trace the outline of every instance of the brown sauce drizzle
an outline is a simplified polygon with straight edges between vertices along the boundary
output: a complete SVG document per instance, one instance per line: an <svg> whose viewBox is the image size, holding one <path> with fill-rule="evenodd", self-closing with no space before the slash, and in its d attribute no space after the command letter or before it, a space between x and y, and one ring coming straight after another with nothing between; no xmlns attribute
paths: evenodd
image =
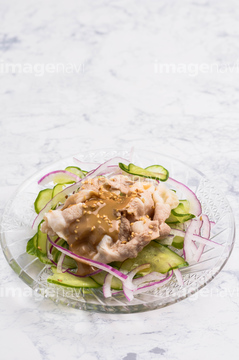
<svg viewBox="0 0 239 360"><path fill-rule="evenodd" d="M118 195L112 192L107 191L103 191L83 203L83 214L81 218L77 219L70 224L69 230L69 234L67 241L70 247L70 250L79 255L84 257L91 258L97 253L97 246L102 239L104 235L109 235L115 243L118 239L118 237L121 217L119 211L124 209L132 198L132 195L128 195L122 194ZM85 275L97 269L95 269L88 265L79 262L77 274L81 275Z"/></svg>

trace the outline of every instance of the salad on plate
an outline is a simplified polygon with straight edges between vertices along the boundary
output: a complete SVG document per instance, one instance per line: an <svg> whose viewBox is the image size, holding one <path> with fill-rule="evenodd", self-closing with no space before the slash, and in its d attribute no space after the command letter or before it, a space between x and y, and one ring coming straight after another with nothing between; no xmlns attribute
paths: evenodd
<svg viewBox="0 0 239 360"><path fill-rule="evenodd" d="M38 183L41 188L34 204L37 215L32 226L37 231L27 244L27 253L38 257L41 262L51 267L52 275L48 277L48 282L62 286L77 288L101 288L106 299L122 292L128 301L132 301L135 295L163 286L175 276L180 286L185 286L180 269L199 262L206 246L213 247L222 246L210 239L211 228L214 224L202 210L201 204L196 195L185 185L170 177L167 169L160 165L152 165L142 168L116 156L102 164L92 164L92 171L85 171L83 162L78 161L78 166L69 166L63 170L52 171L41 178Z"/></svg>

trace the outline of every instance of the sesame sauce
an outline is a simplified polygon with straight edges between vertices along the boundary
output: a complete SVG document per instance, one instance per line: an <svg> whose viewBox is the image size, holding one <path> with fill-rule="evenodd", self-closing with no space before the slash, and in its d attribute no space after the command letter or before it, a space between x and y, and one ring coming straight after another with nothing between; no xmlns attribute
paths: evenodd
<svg viewBox="0 0 239 360"><path fill-rule="evenodd" d="M104 235L108 235L112 238L113 242L117 242L119 232L121 215L120 211L126 208L133 195L128 196L124 194L118 195L114 193L106 191L103 191L83 203L83 216L71 223L69 229L69 233L67 240L70 250L79 255L84 257L91 258L97 253L97 246L102 239ZM78 275L84 275L90 273L94 269L88 265L78 262Z"/></svg>

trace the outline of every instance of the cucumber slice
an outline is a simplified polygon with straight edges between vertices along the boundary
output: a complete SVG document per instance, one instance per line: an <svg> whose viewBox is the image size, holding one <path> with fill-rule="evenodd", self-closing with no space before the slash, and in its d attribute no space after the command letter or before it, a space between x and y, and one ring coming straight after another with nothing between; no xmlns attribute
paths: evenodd
<svg viewBox="0 0 239 360"><path fill-rule="evenodd" d="M37 238L36 251L36 255L42 263L48 264L52 264L50 260L48 259L47 254L47 234L41 232L40 228L42 223L42 221L38 226Z"/></svg>
<svg viewBox="0 0 239 360"><path fill-rule="evenodd" d="M176 208L171 211L174 216L184 216L189 214L189 210L190 206L189 202L186 200L180 200L179 204Z"/></svg>
<svg viewBox="0 0 239 360"><path fill-rule="evenodd" d="M159 179L162 181L166 181L168 179L169 175L169 173L167 169L160 165L151 165L153 166L146 167L145 170L152 172L156 174L160 174L160 176L164 176L166 178L164 179Z"/></svg>
<svg viewBox="0 0 239 360"><path fill-rule="evenodd" d="M43 209L48 202L52 199L52 195L53 191L52 189L45 189L40 191L34 203L34 207L37 214Z"/></svg>
<svg viewBox="0 0 239 360"><path fill-rule="evenodd" d="M177 249L183 249L184 241L184 237L179 236L175 236L172 243L172 246Z"/></svg>
<svg viewBox="0 0 239 360"><path fill-rule="evenodd" d="M53 275L46 280L50 283L57 284L63 286L77 288L97 288L101 286L97 283L91 278L90 277L82 278L77 277L68 273L57 273L56 268L52 267Z"/></svg>
<svg viewBox="0 0 239 360"><path fill-rule="evenodd" d="M76 175L81 178L85 178L84 177L87 173L87 171L85 171L79 168L80 167L73 166L69 166L65 168L65 170L70 172Z"/></svg>
<svg viewBox="0 0 239 360"><path fill-rule="evenodd" d="M103 271L101 272L96 274L90 277L92 278L100 285L102 286L104 284L104 280L107 273L108 272ZM118 290L122 290L122 284L121 280L113 276L111 284L111 288L114 289Z"/></svg>
<svg viewBox="0 0 239 360"><path fill-rule="evenodd" d="M36 257L37 253L36 249L37 237L37 233L28 241L26 249L27 253L31 255L35 255Z"/></svg>
<svg viewBox="0 0 239 360"><path fill-rule="evenodd" d="M136 258L132 259L128 259L123 262L120 271L130 271L137 266L147 263L150 263L150 268L137 274L139 275L144 275L150 272L155 271L162 273L167 273L169 270L179 268L184 266L188 266L188 264L184 259L174 252L168 248L152 240L137 256Z"/></svg>
<svg viewBox="0 0 239 360"><path fill-rule="evenodd" d="M169 217L166 221L167 224L172 224L183 223L195 217L196 216L190 213L189 212L190 205L188 201L189 200L180 200L179 204L176 208L171 210L171 213Z"/></svg>
<svg viewBox="0 0 239 360"><path fill-rule="evenodd" d="M159 165L154 165L154 167L157 167L157 170L161 169L160 172L155 172L147 170L149 168L145 169L144 169L133 164L132 163L128 165L128 166L122 163L119 163L119 167L124 171L130 174L147 178L156 179L156 180L165 181L168 179L169 174L167 170L163 167Z"/></svg>
<svg viewBox="0 0 239 360"><path fill-rule="evenodd" d="M64 183L56 184L53 189L52 196L53 197L59 193L64 189L69 186L69 185L75 183L73 182L66 182L68 183ZM62 198L59 199L59 202L64 203L66 199L64 194L63 196L62 194Z"/></svg>

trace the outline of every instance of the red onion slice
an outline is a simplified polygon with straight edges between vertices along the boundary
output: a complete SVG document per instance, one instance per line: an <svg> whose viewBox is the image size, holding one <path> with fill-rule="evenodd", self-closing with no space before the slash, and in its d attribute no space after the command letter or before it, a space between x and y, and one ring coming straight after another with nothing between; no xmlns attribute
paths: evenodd
<svg viewBox="0 0 239 360"><path fill-rule="evenodd" d="M184 239L184 256L186 261L190 264L193 260L193 256L195 253L195 249L197 252L197 248L196 246L193 242L192 240L192 236L197 232L199 231L201 225L198 219L192 219L186 231Z"/></svg>
<svg viewBox="0 0 239 360"><path fill-rule="evenodd" d="M167 183L173 187L175 189L182 192L185 196L188 201L189 201L190 205L190 213L191 213L196 216L198 216L202 213L202 209L201 204L197 197L195 193L185 185L178 181L170 177L169 177L167 181L165 182Z"/></svg>
<svg viewBox="0 0 239 360"><path fill-rule="evenodd" d="M45 185L51 182L59 182L55 180L60 177L59 176L62 178L61 183L66 183L72 181L73 181L77 182L81 180L81 178L74 174L68 171L64 170L58 170L48 173L41 178L38 182L39 185Z"/></svg>
<svg viewBox="0 0 239 360"><path fill-rule="evenodd" d="M202 223L201 231L201 235L206 238L209 239L210 235L211 228L211 224L207 215L201 215ZM197 251L194 256L194 260L197 262L199 261L201 257L204 250L206 244L200 243L199 247Z"/></svg>
<svg viewBox="0 0 239 360"><path fill-rule="evenodd" d="M209 247L217 248L222 246L222 245L207 238L194 234L193 236L192 234L192 240L196 241L205 246L206 245L211 246Z"/></svg>
<svg viewBox="0 0 239 360"><path fill-rule="evenodd" d="M184 286L184 283L182 275L179 269L174 269L174 273L176 277L177 281L180 286Z"/></svg>
<svg viewBox="0 0 239 360"><path fill-rule="evenodd" d="M138 288L138 289L134 291L134 294L139 294L147 291L156 288L160 287L168 283L171 279L173 275L173 271L171 270L170 274L168 276L161 280L150 283L147 284L143 286Z"/></svg>
<svg viewBox="0 0 239 360"><path fill-rule="evenodd" d="M127 274L130 281L132 282L133 279L136 274L140 271L146 269L150 267L150 264L143 264L138 266L132 270ZM123 290L124 294L128 301L132 301L134 297L133 294L133 289L128 289L126 285L123 282ZM134 287L136 290L136 287L134 283Z"/></svg>
<svg viewBox="0 0 239 360"><path fill-rule="evenodd" d="M133 282L137 287L141 285L146 283L158 281L163 279L167 276L164 274L162 274L158 272L152 272L144 276L134 279L133 278Z"/></svg>

